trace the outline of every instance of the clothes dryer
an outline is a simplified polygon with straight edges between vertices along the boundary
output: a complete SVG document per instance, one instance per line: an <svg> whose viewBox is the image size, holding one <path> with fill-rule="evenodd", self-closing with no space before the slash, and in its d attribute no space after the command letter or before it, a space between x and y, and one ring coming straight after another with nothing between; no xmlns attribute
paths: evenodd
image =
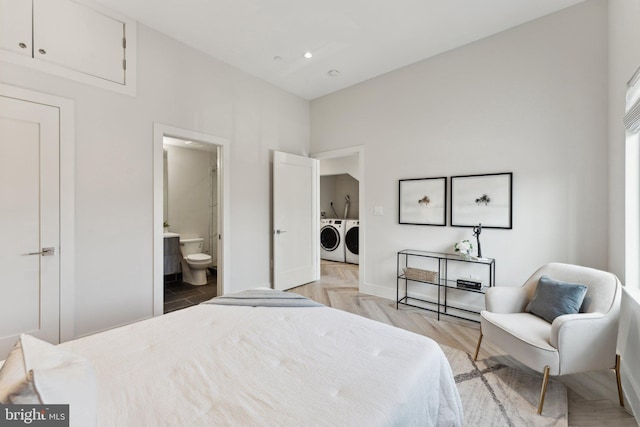
<svg viewBox="0 0 640 427"><path fill-rule="evenodd" d="M340 262L345 262L344 236L345 228L345 221L340 219L323 219L321 222L320 238L321 246L321 259Z"/></svg>
<svg viewBox="0 0 640 427"><path fill-rule="evenodd" d="M346 220L345 229L345 261L348 263L359 264L359 220Z"/></svg>

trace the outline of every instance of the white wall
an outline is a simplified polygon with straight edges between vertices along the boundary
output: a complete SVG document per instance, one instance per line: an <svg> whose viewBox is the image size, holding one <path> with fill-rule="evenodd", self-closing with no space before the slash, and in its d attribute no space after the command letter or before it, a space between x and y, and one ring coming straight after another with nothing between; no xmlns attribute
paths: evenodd
<svg viewBox="0 0 640 427"><path fill-rule="evenodd" d="M406 248L451 251L454 241L471 237L471 229L464 228L399 225L397 215L398 179L510 171L514 173L513 230L482 230L483 255L497 258L497 285L520 285L541 264L551 261L562 261L603 268L608 266L608 229L607 60L607 3L595 0L587 2L313 101L311 105L312 151L319 152L361 144L366 146L366 210L359 215L366 218L366 283L360 290L395 298L396 251ZM383 206L384 216L373 216L374 206Z"/></svg>
<svg viewBox="0 0 640 427"><path fill-rule="evenodd" d="M231 140L230 201L231 253L231 283L224 283L226 292L268 284L270 280L270 152L274 149L299 154L309 154L309 103L139 24L138 29L138 95L131 97L103 90L11 64L1 63L0 81L72 99L76 102L76 164L72 166L76 173L76 265L75 304L76 336L152 316L152 191L152 129L155 122L219 136Z"/></svg>
<svg viewBox="0 0 640 427"><path fill-rule="evenodd" d="M626 407L634 412L637 419L640 408L640 371L637 366L640 349L640 336L638 329L640 314L640 297L637 289L628 289L639 285L634 277L625 277L625 241L625 237L638 238L630 235L630 230L625 230L625 133L622 120L625 110L626 83L640 65L640 0L609 0L609 165L610 172L609 191L610 216L609 221L609 268L620 277L627 286L622 296L620 328L618 336L618 352L621 356L621 377L626 400ZM631 261L637 264L637 259Z"/></svg>
<svg viewBox="0 0 640 427"><path fill-rule="evenodd" d="M216 154L212 152L167 145L165 148L167 152L168 198L168 214L167 218L170 225L170 231L180 234L180 239L186 239L199 237L204 239L203 252L210 253L209 229L212 217L210 204L211 196L215 194L215 189L212 189L212 182L209 169Z"/></svg>
<svg viewBox="0 0 640 427"><path fill-rule="evenodd" d="M627 82L640 65L640 0L615 0L609 2L609 107L609 168L610 172L609 193L609 264L611 271L618 275L625 283L625 239L628 234L625 229L625 132L622 120L625 110L625 96L627 89Z"/></svg>

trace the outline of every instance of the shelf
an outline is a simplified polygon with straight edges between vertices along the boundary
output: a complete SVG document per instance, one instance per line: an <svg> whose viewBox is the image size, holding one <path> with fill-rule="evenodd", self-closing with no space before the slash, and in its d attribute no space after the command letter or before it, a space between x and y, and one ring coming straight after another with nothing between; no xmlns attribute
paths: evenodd
<svg viewBox="0 0 640 427"><path fill-rule="evenodd" d="M419 250L405 249L397 253L397 289L396 308L401 304L436 312L439 320L441 315L445 315L473 321L478 321L463 314L468 313L479 315L479 311L470 310L453 305L448 300L448 293L452 291L460 291L480 294L484 294L489 287L495 286L495 260L491 258L468 257L457 254L443 253ZM456 263L469 263L477 266L488 280L482 280L483 286L479 289L469 288L458 286L457 279L467 279L459 276L454 279L449 279L450 269ZM426 263L431 263L430 271L440 279L431 281L408 278L404 272L405 268L416 268L416 264L422 265ZM409 296L409 289L421 285L437 286L437 301L435 302ZM435 309L412 304L411 300L435 306ZM402 282L404 282L404 296L400 296ZM422 264L417 261L422 258ZM437 268L432 267L437 262ZM424 260L427 258L433 261Z"/></svg>
<svg viewBox="0 0 640 427"><path fill-rule="evenodd" d="M438 306L438 303L431 301L424 300L419 298L406 296L402 298L398 302L398 303L406 306L420 309L456 318L474 322L478 322L477 320L469 316L465 316L462 314L467 314L480 315L479 311L475 311L467 309L460 308L449 305L447 307L448 310L453 310L461 312L460 314L456 313L452 313L448 311L444 311L410 303L409 300L418 301L424 304L428 304Z"/></svg>
<svg viewBox="0 0 640 427"><path fill-rule="evenodd" d="M452 261L467 262L479 264L484 264L489 265L495 263L495 259L491 258L480 258L472 256L465 256L458 254L443 253L418 250L406 249L398 252L399 255L403 255L425 257L450 260Z"/></svg>
<svg viewBox="0 0 640 427"><path fill-rule="evenodd" d="M410 279L408 278L403 274L397 277L401 279L413 282L421 283L445 287L445 286L450 289L454 289L478 293L484 293L490 286L486 285L482 285L480 289L466 288L462 286L458 286L457 280L445 279L441 279L439 283L437 282L425 281L414 279Z"/></svg>

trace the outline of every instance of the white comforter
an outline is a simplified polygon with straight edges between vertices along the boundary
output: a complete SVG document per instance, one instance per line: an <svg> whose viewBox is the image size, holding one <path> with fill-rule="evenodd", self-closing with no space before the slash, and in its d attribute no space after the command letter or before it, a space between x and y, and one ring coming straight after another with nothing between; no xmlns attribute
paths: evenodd
<svg viewBox="0 0 640 427"><path fill-rule="evenodd" d="M201 305L65 343L59 347L84 355L93 363L98 383L98 426L182 426L199 425L252 426L450 426L462 425L462 406L448 362L437 344L428 338L331 308L280 308Z"/></svg>

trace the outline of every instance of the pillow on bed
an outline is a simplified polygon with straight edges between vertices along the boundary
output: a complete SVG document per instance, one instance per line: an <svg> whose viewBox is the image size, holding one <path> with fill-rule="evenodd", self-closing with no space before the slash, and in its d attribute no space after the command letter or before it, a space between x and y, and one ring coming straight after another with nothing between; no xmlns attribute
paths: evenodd
<svg viewBox="0 0 640 427"><path fill-rule="evenodd" d="M578 313L582 304L588 288L582 284L576 284L555 280L545 275L540 277L534 296L526 308L526 311L544 319L551 324L556 317L567 314L574 314Z"/></svg>
<svg viewBox="0 0 640 427"><path fill-rule="evenodd" d="M70 404L70 426L92 426L96 425L97 405L97 397L95 375L89 361L83 357L60 349L51 344L23 333L0 369L0 404Z"/></svg>

